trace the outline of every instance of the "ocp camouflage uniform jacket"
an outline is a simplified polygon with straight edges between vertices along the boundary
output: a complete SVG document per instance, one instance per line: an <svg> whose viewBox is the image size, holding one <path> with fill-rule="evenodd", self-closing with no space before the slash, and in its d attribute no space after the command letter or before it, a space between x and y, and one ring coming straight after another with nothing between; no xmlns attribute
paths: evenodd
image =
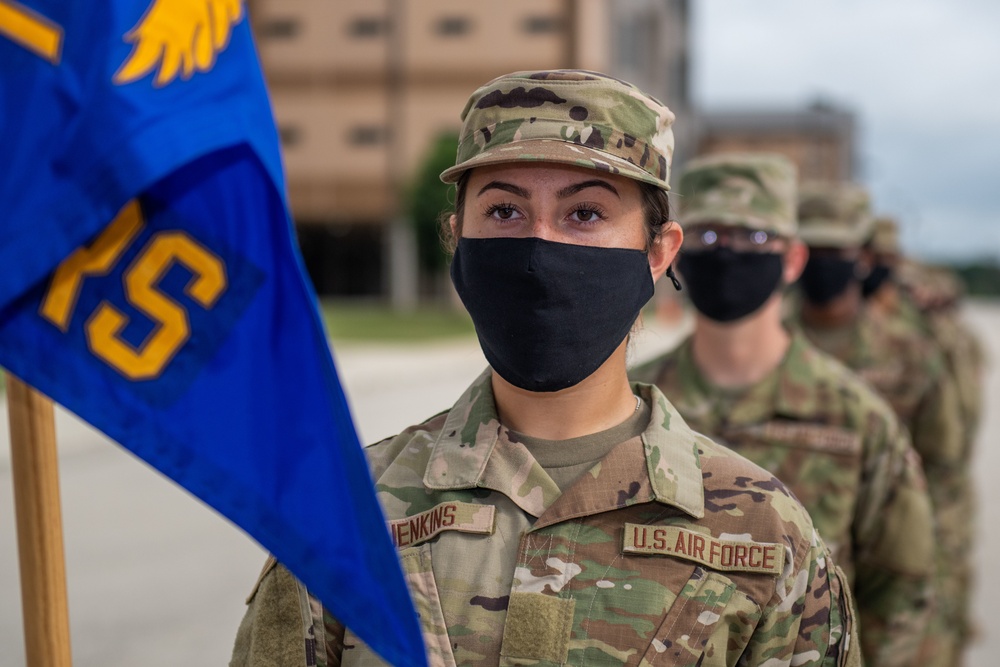
<svg viewBox="0 0 1000 667"><path fill-rule="evenodd" d="M915 334L912 328L867 308L851 327L832 336L828 333L802 325L801 330L816 347L833 356L868 382L887 400L910 433L913 446L922 458L928 482L933 487L934 468L951 466L961 461L965 450L962 411L957 389L947 370L940 350L926 337Z"/></svg>
<svg viewBox="0 0 1000 667"><path fill-rule="evenodd" d="M562 493L526 449L497 419L488 370L468 389L451 410L367 449L372 471L421 620L431 665L760 665L835 666L861 663L848 587L803 508L776 479L747 460L691 431L658 390L641 384L634 388L652 407L651 421L643 434L623 442ZM384 665L359 639L341 629L281 566L268 568L250 601L234 653L233 665L293 664Z"/></svg>
<svg viewBox="0 0 1000 667"><path fill-rule="evenodd" d="M922 653L921 665L951 665L951 657L930 659L930 653L951 655L954 649L940 646L959 646L966 640L968 592L971 569L970 546L973 529L967 491L969 484L966 435L959 392L940 351L932 341L901 322L871 309L865 309L852 327L833 334L803 326L802 330L812 342L856 372L886 398L910 433L913 445L920 456L933 507L936 530L936 607L928 630L933 646Z"/></svg>
<svg viewBox="0 0 1000 667"><path fill-rule="evenodd" d="M963 416L962 422L965 447L963 457L967 459L971 456L975 436L981 418L983 353L977 338L961 321L961 316L957 308L937 309L929 311L921 311L906 293L899 289L894 299L886 303L876 304L886 317L896 321L900 327L909 327L915 335L928 337L941 351L945 366L956 387Z"/></svg>
<svg viewBox="0 0 1000 667"><path fill-rule="evenodd" d="M868 667L913 664L927 624L934 566L931 506L919 460L890 406L852 372L796 334L778 368L757 384L740 391L725 391L708 385L694 362L690 337L672 352L641 365L630 373L632 379L657 385L690 426L754 461L783 481L808 510L817 529L852 582L860 618L863 653Z"/></svg>
<svg viewBox="0 0 1000 667"><path fill-rule="evenodd" d="M900 292L893 301L878 303L883 315L894 321L894 325L911 330L914 336L923 336L936 345L941 352L947 372L956 390L962 415L963 448L960 454L938 471L932 470L936 483L932 489L932 496L935 500L937 520L941 527L943 552L940 559L944 593L952 598L943 600L946 607L951 607L949 616L943 624L956 635L955 644L960 647L968 641L972 630L968 619L973 583L973 566L971 555L976 538L975 516L977 507L971 468L982 403L982 351L976 338L962 323L957 308L943 308L922 312L905 292ZM938 664L949 664L945 658Z"/></svg>

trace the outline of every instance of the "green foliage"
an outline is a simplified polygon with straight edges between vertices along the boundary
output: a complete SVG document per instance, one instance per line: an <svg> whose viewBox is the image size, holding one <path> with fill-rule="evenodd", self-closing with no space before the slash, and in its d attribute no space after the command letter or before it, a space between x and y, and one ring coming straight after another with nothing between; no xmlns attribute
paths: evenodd
<svg viewBox="0 0 1000 667"><path fill-rule="evenodd" d="M463 309L447 307L422 307L412 312L398 312L381 303L369 302L357 302L323 299L321 303L321 311L329 337L336 342L407 342L473 336L475 331L471 319Z"/></svg>
<svg viewBox="0 0 1000 667"><path fill-rule="evenodd" d="M439 220L442 213L451 209L454 201L454 186L442 183L439 178L440 173L454 164L458 145L458 138L456 133L447 133L441 135L434 141L417 173L408 193L407 207L415 229L418 249L419 265L425 272L437 272L448 265L448 256L441 245L439 229Z"/></svg>
<svg viewBox="0 0 1000 667"><path fill-rule="evenodd" d="M964 283L968 294L974 296L1000 296L1000 264L995 260L987 260L956 265L952 267Z"/></svg>

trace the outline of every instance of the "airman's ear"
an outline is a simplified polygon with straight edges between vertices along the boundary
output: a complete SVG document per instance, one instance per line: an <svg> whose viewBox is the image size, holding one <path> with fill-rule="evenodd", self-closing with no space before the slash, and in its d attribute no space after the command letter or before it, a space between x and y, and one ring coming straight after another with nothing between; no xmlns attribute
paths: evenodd
<svg viewBox="0 0 1000 667"><path fill-rule="evenodd" d="M783 284L787 285L791 285L797 281L801 275L808 261L809 253L808 247L802 242L798 240L790 240L788 249L784 252L783 271Z"/></svg>
<svg viewBox="0 0 1000 667"><path fill-rule="evenodd" d="M683 232L679 224L675 221L669 221L664 224L664 229L654 239L648 251L648 256L652 277L655 282L663 276L674 261L683 241Z"/></svg>
<svg viewBox="0 0 1000 667"><path fill-rule="evenodd" d="M872 252L866 249L863 249L855 266L855 278L863 281L871 272L874 265L874 256Z"/></svg>

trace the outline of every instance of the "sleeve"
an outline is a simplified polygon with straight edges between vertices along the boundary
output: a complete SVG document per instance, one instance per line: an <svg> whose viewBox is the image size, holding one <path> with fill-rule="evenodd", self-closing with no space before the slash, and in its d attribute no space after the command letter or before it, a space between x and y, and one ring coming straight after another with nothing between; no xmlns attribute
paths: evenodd
<svg viewBox="0 0 1000 667"><path fill-rule="evenodd" d="M290 572L278 563L273 557L269 557L247 601L247 609L237 632L230 667L311 667L316 665L316 653L308 602L303 595L304 590Z"/></svg>
<svg viewBox="0 0 1000 667"><path fill-rule="evenodd" d="M862 629L862 650L867 664L879 667L905 666L913 664L925 633L930 616L933 593L934 555L933 512L919 458L911 446L907 435L887 408L886 413L869 431L871 440L867 445L864 477L867 481L859 499L856 518L854 591ZM879 416L877 412L872 412L872 420Z"/></svg>
<svg viewBox="0 0 1000 667"><path fill-rule="evenodd" d="M963 415L958 390L952 377L946 373L942 357L936 349L930 349L931 353L923 367L930 380L928 388L920 399L910 427L913 446L921 456L929 483L934 484L932 469L953 467L962 463L965 450Z"/></svg>
<svg viewBox="0 0 1000 667"><path fill-rule="evenodd" d="M935 584L935 609L928 634L936 637L944 645L961 643L967 627L972 568L970 544L974 541L975 530L970 504L970 462L963 441L965 432L952 426L962 426L961 409L958 405L957 390L951 376L941 374L922 402L914 434L915 446L919 438L924 445L919 448L930 493L936 527L935 540L936 571Z"/></svg>
<svg viewBox="0 0 1000 667"><path fill-rule="evenodd" d="M959 398L963 416L966 448L965 457L970 457L981 416L982 388L982 375L981 370L985 362L980 344L973 333L959 320L957 312L934 314L930 320L932 333L944 355L948 371L954 381Z"/></svg>
<svg viewBox="0 0 1000 667"><path fill-rule="evenodd" d="M861 667L861 656L855 608L848 585L842 571L833 564L827 548L815 530L811 530L811 538L803 541L795 551L793 564L787 565L776 583L775 594L763 611L762 618L739 664L748 667L778 664L790 664L799 667Z"/></svg>

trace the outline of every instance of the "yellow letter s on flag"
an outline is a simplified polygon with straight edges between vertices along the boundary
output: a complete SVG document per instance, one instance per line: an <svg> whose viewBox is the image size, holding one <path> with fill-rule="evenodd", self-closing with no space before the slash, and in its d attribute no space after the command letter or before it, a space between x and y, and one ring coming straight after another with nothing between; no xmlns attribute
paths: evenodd
<svg viewBox="0 0 1000 667"><path fill-rule="evenodd" d="M155 324L153 330L137 348L120 337L130 318L105 300L85 323L86 337L90 351L130 380L146 380L158 377L189 338L191 331L188 314L184 307L159 290L158 283L174 264L182 264L191 274L184 293L204 309L211 309L228 287L227 269L222 259L182 231L157 231L125 272L123 278L127 301ZM139 201L133 200L124 206L116 217L90 246L78 249L57 268L39 310L41 316L65 333L69 327L84 280L89 277L105 276L113 269L145 225Z"/></svg>

